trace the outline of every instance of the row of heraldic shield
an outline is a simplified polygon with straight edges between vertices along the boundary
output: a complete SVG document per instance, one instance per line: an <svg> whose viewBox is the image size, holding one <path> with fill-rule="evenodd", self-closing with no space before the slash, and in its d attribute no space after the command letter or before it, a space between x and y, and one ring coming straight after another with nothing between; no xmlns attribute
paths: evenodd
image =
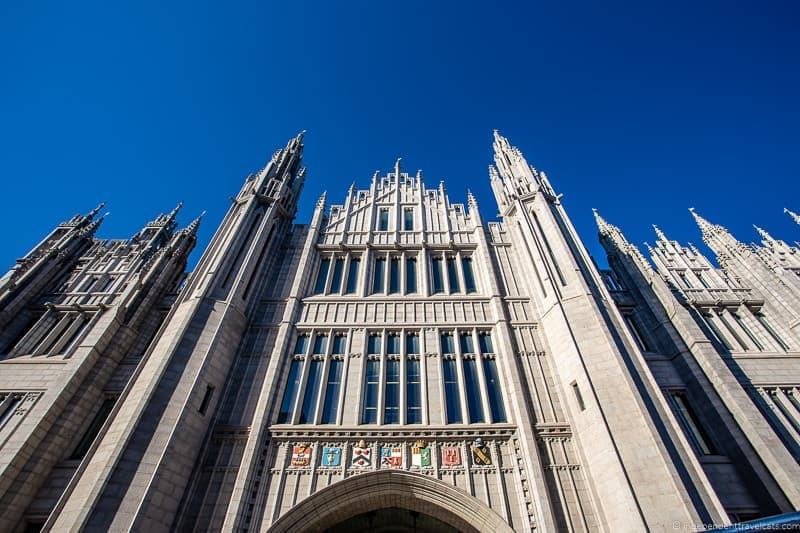
<svg viewBox="0 0 800 533"><path fill-rule="evenodd" d="M403 446L380 445L380 465L384 468L403 468ZM417 440L411 448L411 465L418 467L431 467L432 445L428 445L424 440ZM361 440L352 447L351 465L360 468L364 468L373 466L372 446L368 446L364 440ZM293 445L291 461L291 466L296 467L311 466L313 444L302 443ZM474 465L484 466L492 464L491 452L482 439L478 438L470 446L472 461ZM462 465L461 445L442 445L441 450L441 467L453 467ZM320 467L336 467L341 466L343 448L339 446L323 446L320 461Z"/></svg>

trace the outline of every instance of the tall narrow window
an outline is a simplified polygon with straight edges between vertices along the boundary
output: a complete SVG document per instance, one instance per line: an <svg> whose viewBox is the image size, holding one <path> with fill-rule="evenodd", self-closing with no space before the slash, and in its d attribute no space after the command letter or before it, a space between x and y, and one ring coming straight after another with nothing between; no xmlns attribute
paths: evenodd
<svg viewBox="0 0 800 533"><path fill-rule="evenodd" d="M12 394L9 396L5 396L0 404L0 409L2 412L0 415L0 430L4 427L13 415L23 398L23 394Z"/></svg>
<svg viewBox="0 0 800 533"><path fill-rule="evenodd" d="M367 361L366 368L364 402L364 407L362 415L362 424L372 424L377 423L378 390L380 377L380 361L372 359Z"/></svg>
<svg viewBox="0 0 800 533"><path fill-rule="evenodd" d="M731 351L734 349L720 329L717 326L714 320L714 316L710 312L705 312L701 315L713 336L716 341L729 351Z"/></svg>
<svg viewBox="0 0 800 533"><path fill-rule="evenodd" d="M406 354L420 354L419 338L418 334L408 334L406 337Z"/></svg>
<svg viewBox="0 0 800 533"><path fill-rule="evenodd" d="M479 344L481 352L485 354L488 353L494 353L494 351L491 336L488 332L481 332L478 337L479 339Z"/></svg>
<svg viewBox="0 0 800 533"><path fill-rule="evenodd" d="M321 294L325 292L326 285L328 272L330 267L330 260L326 258L321 261L320 265L317 279L314 292L316 294Z"/></svg>
<svg viewBox="0 0 800 533"><path fill-rule="evenodd" d="M412 294L417 292L416 258L406 258L406 293Z"/></svg>
<svg viewBox="0 0 800 533"><path fill-rule="evenodd" d="M352 294L356 292L358 283L358 275L359 271L360 259L358 258L352 258L350 262L347 281L346 290L346 294Z"/></svg>
<svg viewBox="0 0 800 533"><path fill-rule="evenodd" d="M460 333L460 345L462 353L469 354L474 353L474 346L473 342L472 335L467 333Z"/></svg>
<svg viewBox="0 0 800 533"><path fill-rule="evenodd" d="M462 260L462 267L464 276L465 288L466 293L472 293L476 292L476 287L474 275L472 265L472 259L469 257L463 257Z"/></svg>
<svg viewBox="0 0 800 533"><path fill-rule="evenodd" d="M705 280L703 272L700 270L696 270L698 271L693 271L695 275L698 279L703 287L706 288L710 288L709 284Z"/></svg>
<svg viewBox="0 0 800 533"><path fill-rule="evenodd" d="M651 351L651 349L638 325L637 321L635 319L631 314L625 313L623 316L640 350L645 351Z"/></svg>
<svg viewBox="0 0 800 533"><path fill-rule="evenodd" d="M314 348L313 353L318 355L325 354L327 346L327 335L318 335L315 337Z"/></svg>
<svg viewBox="0 0 800 533"><path fill-rule="evenodd" d="M791 349L787 344L772 326L763 313L759 312L755 314L760 323L769 334L784 351L788 351Z"/></svg>
<svg viewBox="0 0 800 533"><path fill-rule="evenodd" d="M443 371L445 392L446 408L446 422L449 424L462 422L459 387L458 383L456 365L456 360L452 359L443 359Z"/></svg>
<svg viewBox="0 0 800 533"><path fill-rule="evenodd" d="M299 387L302 374L303 364L303 360L294 359L291 364L286 387L280 409L277 423L283 423L290 422L292 415L297 394Z"/></svg>
<svg viewBox="0 0 800 533"><path fill-rule="evenodd" d="M372 355L381 353L381 335L374 334L369 336L368 341L368 354Z"/></svg>
<svg viewBox="0 0 800 533"><path fill-rule="evenodd" d="M334 338L332 354L345 354L347 337L344 335L336 335Z"/></svg>
<svg viewBox="0 0 800 533"><path fill-rule="evenodd" d="M576 401L580 410L583 411L586 409L584 400L580 391L579 386L575 380L571 384L572 389L576 399Z"/></svg>
<svg viewBox="0 0 800 533"><path fill-rule="evenodd" d="M386 359L386 379L384 409L384 418L383 422L386 424L394 424L400 422L399 415L400 370L400 361L396 359Z"/></svg>
<svg viewBox="0 0 800 533"><path fill-rule="evenodd" d="M406 417L407 424L417 424L422 422L421 414L420 373L420 364L419 360L413 359L408 359L406 363L406 404L407 408Z"/></svg>
<svg viewBox="0 0 800 533"><path fill-rule="evenodd" d="M730 323L727 319L726 319L724 309L719 316L720 319L742 349L742 351L749 351L749 347L737 331Z"/></svg>
<svg viewBox="0 0 800 533"><path fill-rule="evenodd" d="M92 443L97 436L99 432L109 415L116 401L116 398L106 398L88 428L70 457L71 460L78 460L83 458L88 451Z"/></svg>
<svg viewBox="0 0 800 533"><path fill-rule="evenodd" d="M404 230L409 231L414 231L414 212L413 208L405 208L404 211Z"/></svg>
<svg viewBox="0 0 800 533"><path fill-rule="evenodd" d="M324 424L332 424L336 423L341 385L341 378L343 361L339 359L332 359L330 362L321 423ZM344 337L336 337L336 339Z"/></svg>
<svg viewBox="0 0 800 533"><path fill-rule="evenodd" d="M399 292L400 281L399 277L400 273L400 261L399 257L392 257L390 260L389 292L389 293L393 294Z"/></svg>
<svg viewBox="0 0 800 533"><path fill-rule="evenodd" d="M681 391L670 391L670 397L678 418L687 436L699 452L704 455L714 455L716 452L710 440L700 424L694 412L689 405L684 393Z"/></svg>
<svg viewBox="0 0 800 533"><path fill-rule="evenodd" d="M382 208L379 210L378 223L378 231L388 231L389 219L389 210L386 208Z"/></svg>
<svg viewBox="0 0 800 533"><path fill-rule="evenodd" d="M432 261L433 293L440 293L444 291L443 270L443 259L440 257L434 257Z"/></svg>
<svg viewBox="0 0 800 533"><path fill-rule="evenodd" d="M755 335L750 329L744 321L741 315L733 311L732 315L737 323L740 327L745 333L757 349L758 350L763 352L764 348L762 344Z"/></svg>
<svg viewBox="0 0 800 533"><path fill-rule="evenodd" d="M468 418L470 423L479 423L484 422L484 418L480 388L480 383L478 378L477 363L475 359L464 359L464 379L465 383L468 412Z"/></svg>
<svg viewBox="0 0 800 533"><path fill-rule="evenodd" d="M488 358L483 360L484 375L487 386L487 390L490 409L493 422L507 422L503 401L500 382L495 359Z"/></svg>
<svg viewBox="0 0 800 533"><path fill-rule="evenodd" d="M400 339L399 335L393 334L389 334L387 341L387 354L400 354Z"/></svg>
<svg viewBox="0 0 800 533"><path fill-rule="evenodd" d="M344 263L345 263L344 258L337 258L334 264L334 267L330 291L332 293L339 293L341 290L341 285L343 277Z"/></svg>
<svg viewBox="0 0 800 533"><path fill-rule="evenodd" d="M677 272L684 285L685 288L692 288L692 286L688 279L688 278L685 271L683 270L678 270Z"/></svg>
<svg viewBox="0 0 800 533"><path fill-rule="evenodd" d="M310 363L308 375L299 421L299 424L314 423L314 418L322 371L323 361L314 359Z"/></svg>
<svg viewBox="0 0 800 533"><path fill-rule="evenodd" d="M375 261L375 269L373 283L373 294L382 294L384 291L385 280L386 258L377 258Z"/></svg>
<svg viewBox="0 0 800 533"><path fill-rule="evenodd" d="M441 350L443 354L451 354L455 353L455 345L453 335L449 333L443 333L441 336Z"/></svg>
<svg viewBox="0 0 800 533"><path fill-rule="evenodd" d="M447 265L448 277L450 293L460 292L459 283L457 272L457 267L455 258L451 257L447 257Z"/></svg>
<svg viewBox="0 0 800 533"><path fill-rule="evenodd" d="M297 337L294 353L298 355L304 355L307 351L309 339L308 335L301 335Z"/></svg>

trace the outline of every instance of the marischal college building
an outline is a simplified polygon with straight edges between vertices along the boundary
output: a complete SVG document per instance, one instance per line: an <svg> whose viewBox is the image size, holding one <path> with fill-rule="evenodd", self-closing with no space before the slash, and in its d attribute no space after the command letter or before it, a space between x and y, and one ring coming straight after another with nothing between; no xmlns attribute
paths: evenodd
<svg viewBox="0 0 800 533"><path fill-rule="evenodd" d="M308 224L293 223L304 180L302 133L276 152L265 168L247 178L192 274L185 271L200 220L179 229L176 209L151 221L129 239L98 239L99 209L59 224L0 280L0 531L219 531L330 532L687 531L791 512L800 507L800 250L759 230L760 244L743 244L721 226L692 213L720 268L695 248L670 240L658 228L656 244L643 252L625 239L620 229L595 214L611 270L601 270L593 263L547 176L530 165L519 150L496 132L490 177L501 221L486 222L471 194L465 204L451 202L442 183L432 189L397 165L386 175L375 174L367 189L349 188L330 205L323 194Z"/></svg>

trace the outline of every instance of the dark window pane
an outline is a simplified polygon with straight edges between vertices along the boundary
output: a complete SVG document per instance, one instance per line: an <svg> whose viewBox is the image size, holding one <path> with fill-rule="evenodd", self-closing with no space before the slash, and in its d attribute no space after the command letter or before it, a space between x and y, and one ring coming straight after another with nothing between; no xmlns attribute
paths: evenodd
<svg viewBox="0 0 800 533"><path fill-rule="evenodd" d="M313 354L325 354L327 346L327 335L317 335L315 338L314 349Z"/></svg>
<svg viewBox="0 0 800 533"><path fill-rule="evenodd" d="M330 265L330 259L323 259L321 262L316 283L314 293L316 294L320 294L324 293L329 269Z"/></svg>
<svg viewBox="0 0 800 533"><path fill-rule="evenodd" d="M396 257L392 257L390 261L389 293L395 293L399 292L399 286L400 282L399 277L400 260Z"/></svg>
<svg viewBox="0 0 800 533"><path fill-rule="evenodd" d="M406 352L409 354L419 354L419 339L418 335L413 335L409 334L406 338Z"/></svg>
<svg viewBox="0 0 800 533"><path fill-rule="evenodd" d="M407 360L407 364L406 368L407 374L406 378L407 382L406 393L407 397L406 400L407 406L406 423L411 424L422 423L421 412L420 379L419 360Z"/></svg>
<svg viewBox="0 0 800 533"><path fill-rule="evenodd" d="M464 377L467 397L468 417L470 423L479 423L484 421L484 419L477 368L477 362L473 359L466 359L464 362Z"/></svg>
<svg viewBox="0 0 800 533"><path fill-rule="evenodd" d="M339 293L341 290L341 284L343 275L344 265L344 258L340 258L335 261L331 285L330 292L335 293Z"/></svg>
<svg viewBox="0 0 800 533"><path fill-rule="evenodd" d="M358 279L358 274L360 262L360 259L355 258L351 259L349 269L347 282L346 293L349 294L355 293L357 289Z"/></svg>
<svg viewBox="0 0 800 533"><path fill-rule="evenodd" d="M472 335L463 333L460 336L460 345L462 353L474 353L474 347Z"/></svg>
<svg viewBox="0 0 800 533"><path fill-rule="evenodd" d="M305 354L308 346L309 338L307 335L302 335L297 338L295 350L294 354Z"/></svg>
<svg viewBox="0 0 800 533"><path fill-rule="evenodd" d="M399 398L400 376L400 361L390 359L386 361L386 383L384 407L384 418L383 423L388 424L399 423Z"/></svg>
<svg viewBox="0 0 800 533"><path fill-rule="evenodd" d="M364 407L362 415L362 423L367 424L377 423L377 407L379 379L379 369L380 361L374 360L367 360L366 369L364 403Z"/></svg>
<svg viewBox="0 0 800 533"><path fill-rule="evenodd" d="M416 258L410 258L406 260L406 293L416 293L417 289L416 276Z"/></svg>
<svg viewBox="0 0 800 533"><path fill-rule="evenodd" d="M488 392L488 396L492 419L493 422L505 422L507 421L503 403L496 363L495 359L484 359L483 363L485 379L487 384Z"/></svg>
<svg viewBox="0 0 800 533"><path fill-rule="evenodd" d="M387 231L388 229L389 213L388 209L380 209L379 214L378 231Z"/></svg>
<svg viewBox="0 0 800 533"><path fill-rule="evenodd" d="M450 292L454 293L459 291L459 283L457 273L457 268L455 258L447 257L447 263L448 277Z"/></svg>
<svg viewBox="0 0 800 533"><path fill-rule="evenodd" d="M299 419L299 424L314 423L314 417L321 376L323 362L319 360L312 360L310 364L307 382L304 395L302 408Z"/></svg>
<svg viewBox="0 0 800 533"><path fill-rule="evenodd" d="M400 337L397 335L390 335L388 338L387 349L387 353L392 354L400 354Z"/></svg>
<svg viewBox="0 0 800 533"><path fill-rule="evenodd" d="M381 354L381 335L370 335L368 339L368 354Z"/></svg>
<svg viewBox="0 0 800 533"><path fill-rule="evenodd" d="M702 455L711 455L716 454L715 449L707 435L700 424L698 419L688 402L683 392L679 391L673 391L669 394L679 420L685 432L696 448Z"/></svg>
<svg viewBox="0 0 800 533"><path fill-rule="evenodd" d="M481 333L479 336L480 349L482 353L494 353L492 341L490 334L486 333Z"/></svg>
<svg viewBox="0 0 800 533"><path fill-rule="evenodd" d="M455 353L455 346L453 336L450 334L441 334L441 349L442 353L446 354L450 354Z"/></svg>
<svg viewBox="0 0 800 533"><path fill-rule="evenodd" d="M443 283L442 258L434 258L432 261L433 289L433 293L438 293L443 292Z"/></svg>
<svg viewBox="0 0 800 533"><path fill-rule="evenodd" d="M282 423L290 422L292 413L299 388L299 382L301 378L302 372L303 361L299 360L292 360L286 387L277 422Z"/></svg>
<svg viewBox="0 0 800 533"><path fill-rule="evenodd" d="M443 361L443 372L445 389L446 409L446 421L448 424L453 423L461 423L462 421L459 390L456 367L456 361L451 359L447 359Z"/></svg>
<svg viewBox="0 0 800 533"><path fill-rule="evenodd" d="M326 424L332 424L336 422L336 417L338 408L341 384L341 377L343 362L342 360L331 360L330 364L321 423Z"/></svg>
<svg viewBox="0 0 800 533"><path fill-rule="evenodd" d="M413 209L405 209L404 214L404 230L408 231L412 231L414 228L414 213Z"/></svg>
<svg viewBox="0 0 800 533"><path fill-rule="evenodd" d="M343 335L338 335L334 337L333 351L331 352L334 354L344 354L346 349L346 343L347 337Z"/></svg>
<svg viewBox="0 0 800 533"><path fill-rule="evenodd" d="M75 450L73 452L70 459L75 460L81 459L85 456L94 440L111 412L116 402L116 398L109 398L104 401Z"/></svg>
<svg viewBox="0 0 800 533"><path fill-rule="evenodd" d="M373 289L373 293L384 293L384 285L386 258L378 258L375 262L375 267Z"/></svg>
<svg viewBox="0 0 800 533"><path fill-rule="evenodd" d="M467 293L472 293L476 292L476 288L474 276L472 268L472 262L471 258L462 258L462 265L463 269L465 284L465 289Z"/></svg>

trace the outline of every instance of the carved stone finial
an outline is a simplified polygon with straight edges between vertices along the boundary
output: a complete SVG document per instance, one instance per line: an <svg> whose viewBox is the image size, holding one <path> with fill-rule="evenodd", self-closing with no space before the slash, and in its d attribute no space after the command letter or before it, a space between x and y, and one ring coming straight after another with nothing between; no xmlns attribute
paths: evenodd
<svg viewBox="0 0 800 533"><path fill-rule="evenodd" d="M787 208L784 208L784 212L788 214L795 222L795 223L800 224L800 215L792 211Z"/></svg>

